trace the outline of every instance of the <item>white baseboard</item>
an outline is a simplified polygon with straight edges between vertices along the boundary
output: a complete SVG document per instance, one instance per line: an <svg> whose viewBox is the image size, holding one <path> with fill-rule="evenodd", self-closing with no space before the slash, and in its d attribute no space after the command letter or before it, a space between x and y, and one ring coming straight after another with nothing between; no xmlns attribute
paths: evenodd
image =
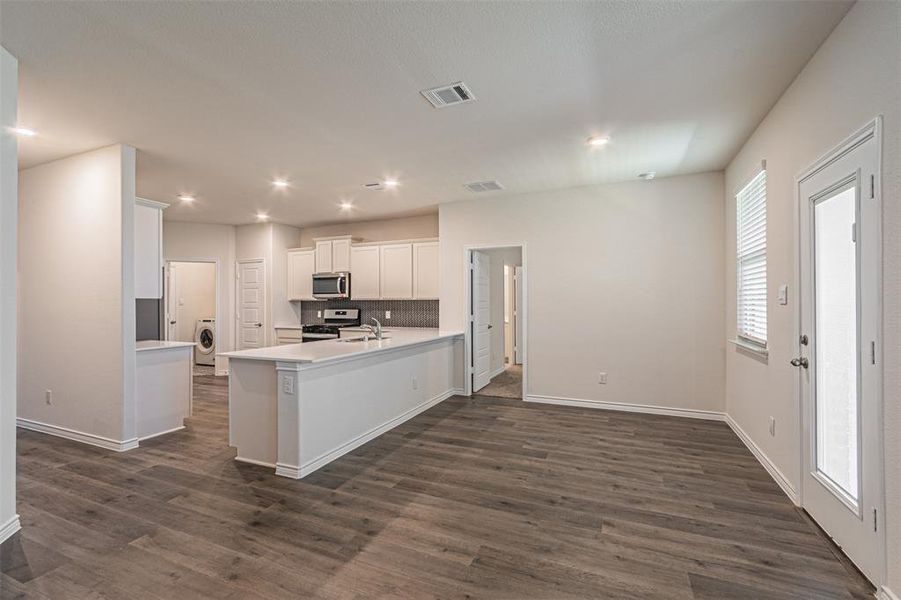
<svg viewBox="0 0 901 600"><path fill-rule="evenodd" d="M299 466L277 463L276 468L276 475L297 479L305 477L340 457L430 408L458 393L458 389L450 389L414 407L401 415L386 422L318 457Z"/></svg>
<svg viewBox="0 0 901 600"><path fill-rule="evenodd" d="M488 374L489 380L504 372L506 369L506 365L502 365L502 366Z"/></svg>
<svg viewBox="0 0 901 600"><path fill-rule="evenodd" d="M185 429L184 425L177 427L164 431L157 433L145 436L138 438L139 442L143 441L164 435L175 432L180 431Z"/></svg>
<svg viewBox="0 0 901 600"><path fill-rule="evenodd" d="M19 514L15 514L0 527L0 544L21 529Z"/></svg>
<svg viewBox="0 0 901 600"><path fill-rule="evenodd" d="M901 600L898 596L891 591L887 586L882 586L877 592L876 596L877 600Z"/></svg>
<svg viewBox="0 0 901 600"><path fill-rule="evenodd" d="M754 442L751 438L738 424L731 416L726 415L726 422L739 438L757 459L759 462L789 498L796 506L800 506L800 498L798 493L787 478L776 466L763 451Z"/></svg>
<svg viewBox="0 0 901 600"><path fill-rule="evenodd" d="M236 456L234 460L241 462L258 466L273 468L277 468L276 464L258 460Z"/></svg>
<svg viewBox="0 0 901 600"><path fill-rule="evenodd" d="M16 423L18 427L29 430L47 434L91 445L118 452L124 452L138 447L138 439L134 438L127 440L116 440L59 426L23 418L17 418Z"/></svg>
<svg viewBox="0 0 901 600"><path fill-rule="evenodd" d="M228 369L224 369L220 370L217 369L214 373L215 376L226 376L229 374Z"/></svg>
<svg viewBox="0 0 901 600"><path fill-rule="evenodd" d="M459 396L465 395L465 389L463 388L453 388L451 392L452 392L451 395L461 395Z"/></svg>
<svg viewBox="0 0 901 600"><path fill-rule="evenodd" d="M726 415L722 412L685 409L647 405L642 405L595 400L570 398L529 394L525 398L526 402L542 403L567 406L584 407L597 409L671 416L692 418L705 420L722 421L726 420Z"/></svg>

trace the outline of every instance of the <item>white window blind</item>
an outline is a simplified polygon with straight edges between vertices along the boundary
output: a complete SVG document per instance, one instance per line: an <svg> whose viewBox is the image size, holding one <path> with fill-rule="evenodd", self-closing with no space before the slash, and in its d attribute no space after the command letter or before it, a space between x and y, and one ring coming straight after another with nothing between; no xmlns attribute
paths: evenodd
<svg viewBox="0 0 901 600"><path fill-rule="evenodd" d="M766 347L767 338L766 208L766 171L762 170L736 195L737 237L737 331L738 337Z"/></svg>

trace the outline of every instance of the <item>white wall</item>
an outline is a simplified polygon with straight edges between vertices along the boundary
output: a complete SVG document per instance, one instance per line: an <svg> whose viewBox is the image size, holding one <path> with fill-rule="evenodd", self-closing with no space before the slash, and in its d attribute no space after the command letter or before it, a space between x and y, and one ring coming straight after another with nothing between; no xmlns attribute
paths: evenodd
<svg viewBox="0 0 901 600"><path fill-rule="evenodd" d="M235 279L234 275L236 234L235 227L227 225L205 224L163 221L163 254L165 260L193 259L218 260L219 273L218 280L219 304L216 316L217 340L217 352L226 352L234 349ZM216 374L224 374L228 368L228 359L216 357Z"/></svg>
<svg viewBox="0 0 901 600"><path fill-rule="evenodd" d="M118 144L19 171L19 257L18 417L126 444L134 439L134 376L135 354L133 264L134 149ZM52 405L44 401L47 389L54 391Z"/></svg>
<svg viewBox="0 0 901 600"><path fill-rule="evenodd" d="M300 247L301 235L301 230L294 227L278 224L272 224L272 326L285 324L296 325L300 323L300 303L292 303L288 301L287 280L287 248Z"/></svg>
<svg viewBox="0 0 901 600"><path fill-rule="evenodd" d="M194 342L196 324L199 319L216 318L216 263L200 262L174 262L170 265L176 269L176 287L178 310L176 329L176 337L177 341Z"/></svg>
<svg viewBox="0 0 901 600"><path fill-rule="evenodd" d="M723 411L724 347L723 180L721 172L638 182L580 188L440 205L441 291L441 328L462 330L464 321L464 246L525 243L524 264L526 271L528 393L532 395L710 411ZM608 385L598 385L598 371L608 372Z"/></svg>
<svg viewBox="0 0 901 600"><path fill-rule="evenodd" d="M19 528L15 505L16 491L16 435L15 431L17 362L16 335L17 328L16 315L17 194L17 139L8 129L17 124L17 60L0 46L0 543Z"/></svg>
<svg viewBox="0 0 901 600"><path fill-rule="evenodd" d="M306 228L302 228L299 247L313 247L313 238L343 235L352 235L368 242L386 241L410 239L433 238L438 236L438 214L379 220L351 222Z"/></svg>
<svg viewBox="0 0 901 600"><path fill-rule="evenodd" d="M794 281L794 248L796 244L794 183L796 175L833 147L881 113L884 117L883 168L883 196L884 390L888 513L886 518L889 547L889 583L897 595L901 591L901 395L901 236L901 53L901 4L894 2L858 2L829 37L730 164L726 172L726 257L735 256L734 199L731 194L764 158L767 162L768 212L768 332L770 351L768 363L752 359L730 348L727 352L726 400L728 412L796 488L800 485L799 409L795 395L797 372L787 363L796 350L793 319L797 313L795 289L788 307L775 304L777 286ZM735 334L735 268L731 259L726 261L726 327L729 337ZM777 418L776 437L768 435L768 416Z"/></svg>

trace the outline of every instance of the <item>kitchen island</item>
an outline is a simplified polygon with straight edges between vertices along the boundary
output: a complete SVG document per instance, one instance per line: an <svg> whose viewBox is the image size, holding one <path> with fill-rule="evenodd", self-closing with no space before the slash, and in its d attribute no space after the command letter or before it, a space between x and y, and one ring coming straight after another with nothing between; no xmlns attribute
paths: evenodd
<svg viewBox="0 0 901 600"><path fill-rule="evenodd" d="M394 329L388 339L366 341L349 338L223 353L229 360L229 444L237 448L236 460L273 467L278 475L299 479L462 390L463 386L463 333L430 329L404 330Z"/></svg>

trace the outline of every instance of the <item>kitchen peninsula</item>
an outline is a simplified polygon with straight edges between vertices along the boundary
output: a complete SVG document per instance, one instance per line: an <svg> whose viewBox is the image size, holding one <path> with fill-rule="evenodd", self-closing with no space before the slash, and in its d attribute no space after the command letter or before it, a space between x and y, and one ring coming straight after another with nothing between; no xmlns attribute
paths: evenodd
<svg viewBox="0 0 901 600"><path fill-rule="evenodd" d="M237 448L236 460L273 467L278 475L299 479L462 390L463 386L463 333L430 329L404 330L395 328L389 338L379 340L355 338L236 351L221 354L229 359L229 443Z"/></svg>

